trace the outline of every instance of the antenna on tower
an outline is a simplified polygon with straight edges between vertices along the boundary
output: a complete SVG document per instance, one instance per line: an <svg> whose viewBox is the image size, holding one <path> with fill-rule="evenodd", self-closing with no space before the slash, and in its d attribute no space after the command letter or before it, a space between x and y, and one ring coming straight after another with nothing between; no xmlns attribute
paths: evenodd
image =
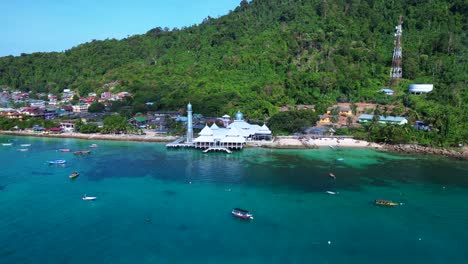
<svg viewBox="0 0 468 264"><path fill-rule="evenodd" d="M401 77L402 79L402 64L401 66L402 58L402 51L401 42L402 30L403 18L401 15L399 18L399 23L395 28L396 30L394 42L394 50L393 54L391 71L390 76L390 83L391 85L398 82Z"/></svg>

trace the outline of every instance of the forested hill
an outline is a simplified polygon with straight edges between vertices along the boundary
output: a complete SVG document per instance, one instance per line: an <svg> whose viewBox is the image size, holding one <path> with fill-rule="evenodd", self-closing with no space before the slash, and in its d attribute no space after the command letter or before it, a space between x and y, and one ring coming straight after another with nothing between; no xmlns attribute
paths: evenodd
<svg viewBox="0 0 468 264"><path fill-rule="evenodd" d="M250 117L261 118L274 114L279 106L287 104L326 104L338 101L367 101L402 102L406 100L403 95L409 83L433 83L436 89L427 99L440 106L451 105L461 111L468 98L465 87L467 78L467 25L468 3L462 0L254 0L249 2L244 0L235 10L219 18L207 18L198 25L180 29L153 29L142 35L137 35L121 40L92 41L63 52L24 54L17 57L10 56L0 58L0 86L43 92L57 93L66 88L76 89L82 94L102 91L102 85L113 80L121 80L119 89L136 93L133 106L137 109L146 101L155 101L154 109L178 109L190 100L198 112L209 114L231 113L240 108ZM400 15L403 16L403 80L395 88L399 95L389 100L378 95L377 91L388 84L393 46L393 34Z"/></svg>

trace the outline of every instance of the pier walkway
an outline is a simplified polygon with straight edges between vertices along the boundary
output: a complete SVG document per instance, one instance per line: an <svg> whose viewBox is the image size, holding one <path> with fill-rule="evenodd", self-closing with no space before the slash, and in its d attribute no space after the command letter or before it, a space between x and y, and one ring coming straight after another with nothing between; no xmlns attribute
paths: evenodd
<svg viewBox="0 0 468 264"><path fill-rule="evenodd" d="M211 147L209 148L208 148L202 151L205 153L212 151L223 151L230 154L231 153L233 152L227 148L221 147Z"/></svg>
<svg viewBox="0 0 468 264"><path fill-rule="evenodd" d="M173 142L166 144L166 147L169 148L173 148L188 147L192 147L194 146L193 143L185 143L185 137L181 137Z"/></svg>

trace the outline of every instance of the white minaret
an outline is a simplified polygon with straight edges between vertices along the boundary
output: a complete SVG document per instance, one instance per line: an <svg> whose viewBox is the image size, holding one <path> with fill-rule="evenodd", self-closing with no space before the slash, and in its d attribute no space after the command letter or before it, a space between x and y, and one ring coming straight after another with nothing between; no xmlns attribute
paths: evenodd
<svg viewBox="0 0 468 264"><path fill-rule="evenodd" d="M192 106L189 101L189 103L187 106L187 119L188 117L187 124L187 130L186 143L192 143L193 139L193 132L192 115Z"/></svg>

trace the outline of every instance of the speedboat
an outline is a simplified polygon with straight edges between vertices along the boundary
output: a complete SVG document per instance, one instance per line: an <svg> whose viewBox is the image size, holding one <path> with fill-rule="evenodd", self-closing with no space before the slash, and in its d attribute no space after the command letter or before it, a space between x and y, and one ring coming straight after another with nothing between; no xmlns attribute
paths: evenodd
<svg viewBox="0 0 468 264"><path fill-rule="evenodd" d="M88 147L93 148L98 148L98 145L96 144L92 144Z"/></svg>
<svg viewBox="0 0 468 264"><path fill-rule="evenodd" d="M31 144L20 144L21 147L27 147L31 146Z"/></svg>
<svg viewBox="0 0 468 264"><path fill-rule="evenodd" d="M386 206L391 207L396 206L399 204L388 200L376 200L375 199L374 204L381 206Z"/></svg>
<svg viewBox="0 0 468 264"><path fill-rule="evenodd" d="M83 201L93 201L97 199L97 197L86 196L86 193L82 198Z"/></svg>
<svg viewBox="0 0 468 264"><path fill-rule="evenodd" d="M332 195L336 195L338 193L331 191L327 191L325 192Z"/></svg>
<svg viewBox="0 0 468 264"><path fill-rule="evenodd" d="M56 160L48 161L49 165L58 165L65 164L66 162L66 160L63 160L60 159Z"/></svg>
<svg viewBox="0 0 468 264"><path fill-rule="evenodd" d="M13 143L2 143L2 146L12 146Z"/></svg>
<svg viewBox="0 0 468 264"><path fill-rule="evenodd" d="M18 151L22 152L26 152L30 150L27 148L20 148L22 149L18 149Z"/></svg>
<svg viewBox="0 0 468 264"><path fill-rule="evenodd" d="M59 149L60 152L69 152L72 150L68 149Z"/></svg>
<svg viewBox="0 0 468 264"><path fill-rule="evenodd" d="M231 213L232 213L232 215L238 218L245 219L254 219L252 214L248 211L243 209L238 208L234 208Z"/></svg>
<svg viewBox="0 0 468 264"><path fill-rule="evenodd" d="M73 172L69 175L70 180L71 179L73 179L79 176L79 173L75 171Z"/></svg>
<svg viewBox="0 0 468 264"><path fill-rule="evenodd" d="M329 173L329 177L334 178L332 179L336 179L336 177L333 173Z"/></svg>

